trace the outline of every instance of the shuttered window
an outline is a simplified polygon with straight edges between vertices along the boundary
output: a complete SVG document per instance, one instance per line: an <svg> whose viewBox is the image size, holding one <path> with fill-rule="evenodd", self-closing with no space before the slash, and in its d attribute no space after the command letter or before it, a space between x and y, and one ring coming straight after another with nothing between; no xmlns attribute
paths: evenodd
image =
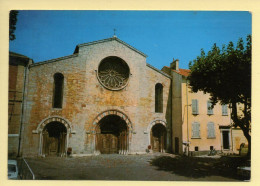
<svg viewBox="0 0 260 186"><path fill-rule="evenodd" d="M207 125L208 134L208 138L215 138L215 130L214 123L213 122L209 122Z"/></svg>
<svg viewBox="0 0 260 186"><path fill-rule="evenodd" d="M226 104L224 105L222 105L222 115L224 116L228 115L228 108Z"/></svg>
<svg viewBox="0 0 260 186"><path fill-rule="evenodd" d="M198 100L196 99L192 99L192 114L196 115L199 114L198 107Z"/></svg>
<svg viewBox="0 0 260 186"><path fill-rule="evenodd" d="M200 138L200 124L197 122L193 122L192 125L192 138Z"/></svg>
<svg viewBox="0 0 260 186"><path fill-rule="evenodd" d="M207 114L209 115L213 115L213 108L211 108L212 105L211 101L207 101Z"/></svg>

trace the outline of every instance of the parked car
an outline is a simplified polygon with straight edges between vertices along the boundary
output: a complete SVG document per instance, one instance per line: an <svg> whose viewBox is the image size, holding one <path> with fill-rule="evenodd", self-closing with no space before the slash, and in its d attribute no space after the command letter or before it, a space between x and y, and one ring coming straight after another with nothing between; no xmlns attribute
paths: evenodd
<svg viewBox="0 0 260 186"><path fill-rule="evenodd" d="M18 179L18 170L17 161L15 160L8 160L8 179Z"/></svg>

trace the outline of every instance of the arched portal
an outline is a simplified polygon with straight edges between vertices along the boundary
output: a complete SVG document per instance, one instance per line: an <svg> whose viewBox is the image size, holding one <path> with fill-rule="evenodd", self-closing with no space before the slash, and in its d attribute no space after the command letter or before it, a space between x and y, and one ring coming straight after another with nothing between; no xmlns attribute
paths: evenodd
<svg viewBox="0 0 260 186"><path fill-rule="evenodd" d="M45 155L46 152L48 152L44 149L47 147L43 147L44 139L44 135L47 135L47 132L50 131L56 131L51 129L55 128L51 126L59 125L58 130L58 131L62 131L59 133L64 133L64 128L65 126L66 132L66 133L64 149L66 149L68 148L69 140L69 135L75 133L75 131L72 131L72 126L70 122L66 119L59 116L50 116L50 117L43 119L38 125L36 129L31 132L34 134L39 134L39 156ZM66 156L66 152L65 150L63 154L63 150L57 155L64 156ZM47 144L45 141L45 145ZM55 125L50 125L53 124ZM47 126L48 124L48 128ZM63 147L61 148L63 149ZM45 137L46 139L46 136Z"/></svg>
<svg viewBox="0 0 260 186"><path fill-rule="evenodd" d="M151 138L151 145L153 152L165 152L166 148L166 134L167 134L165 126L159 123L157 124L156 124L152 127L150 136Z"/></svg>
<svg viewBox="0 0 260 186"><path fill-rule="evenodd" d="M54 121L49 123L43 128L42 135L42 140L43 138L42 145L42 154L46 155L47 156L60 156L65 154L66 152L66 140L67 130L65 126L62 123Z"/></svg>
<svg viewBox="0 0 260 186"><path fill-rule="evenodd" d="M107 115L100 120L96 129L96 151L98 151L102 154L118 154L116 153L124 154L128 151L129 145L129 130L127 125L124 119L117 115Z"/></svg>

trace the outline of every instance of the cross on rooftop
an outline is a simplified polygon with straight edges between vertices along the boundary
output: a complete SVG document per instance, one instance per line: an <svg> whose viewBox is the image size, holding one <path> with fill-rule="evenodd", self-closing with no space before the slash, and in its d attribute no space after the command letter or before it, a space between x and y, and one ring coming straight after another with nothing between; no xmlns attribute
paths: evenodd
<svg viewBox="0 0 260 186"><path fill-rule="evenodd" d="M114 37L116 37L116 29L114 29Z"/></svg>

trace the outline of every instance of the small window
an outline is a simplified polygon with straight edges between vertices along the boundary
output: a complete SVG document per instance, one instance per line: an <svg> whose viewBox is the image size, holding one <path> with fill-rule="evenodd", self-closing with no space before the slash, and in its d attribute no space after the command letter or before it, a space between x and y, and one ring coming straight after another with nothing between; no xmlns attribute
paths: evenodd
<svg viewBox="0 0 260 186"><path fill-rule="evenodd" d="M213 110L211 101L208 101L207 104L207 114L209 115L213 115Z"/></svg>
<svg viewBox="0 0 260 186"><path fill-rule="evenodd" d="M222 114L223 116L227 116L228 114L228 109L227 104L223 105L222 106Z"/></svg>
<svg viewBox="0 0 260 186"><path fill-rule="evenodd" d="M158 83L155 85L155 112L162 113L163 111L163 88L162 84Z"/></svg>
<svg viewBox="0 0 260 186"><path fill-rule="evenodd" d="M210 150L213 150L214 148L214 146L210 146Z"/></svg>
<svg viewBox="0 0 260 186"><path fill-rule="evenodd" d="M192 138L200 138L200 124L197 122L193 122L192 125Z"/></svg>
<svg viewBox="0 0 260 186"><path fill-rule="evenodd" d="M215 130L214 123L213 122L209 122L207 125L208 134L208 138L215 138Z"/></svg>
<svg viewBox="0 0 260 186"><path fill-rule="evenodd" d="M199 147L197 146L195 146L195 151L199 151Z"/></svg>
<svg viewBox="0 0 260 186"><path fill-rule="evenodd" d="M63 89L64 77L61 73L56 73L54 76L54 88L53 95L54 93L53 98L53 108L62 108L63 93Z"/></svg>
<svg viewBox="0 0 260 186"><path fill-rule="evenodd" d="M192 99L192 114L196 115L199 114L198 105L198 100L196 99Z"/></svg>

